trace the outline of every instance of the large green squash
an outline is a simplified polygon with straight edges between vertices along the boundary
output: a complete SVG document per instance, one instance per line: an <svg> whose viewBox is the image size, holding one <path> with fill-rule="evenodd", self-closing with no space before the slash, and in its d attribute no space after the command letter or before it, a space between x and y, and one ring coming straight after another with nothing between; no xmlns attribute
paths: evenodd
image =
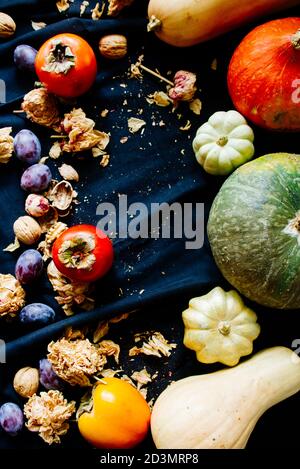
<svg viewBox="0 0 300 469"><path fill-rule="evenodd" d="M266 306L283 309L293 309L300 308L300 155L278 153L261 157L237 169L224 183L215 200L211 209L208 225L208 234L213 254L217 264L225 278L238 290L248 298Z"/></svg>

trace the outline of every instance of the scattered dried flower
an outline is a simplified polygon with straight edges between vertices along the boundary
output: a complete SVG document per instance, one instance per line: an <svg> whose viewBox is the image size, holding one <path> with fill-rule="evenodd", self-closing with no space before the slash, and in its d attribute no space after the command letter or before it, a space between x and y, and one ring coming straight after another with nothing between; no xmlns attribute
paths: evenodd
<svg viewBox="0 0 300 469"><path fill-rule="evenodd" d="M95 299L91 298L92 286L87 283L73 282L59 272L52 260L47 268L47 272L49 280L54 290L58 294L55 298L57 302L61 305L64 311L67 316L74 314L74 306L80 306L80 308L87 311L94 308Z"/></svg>
<svg viewBox="0 0 300 469"><path fill-rule="evenodd" d="M9 244L6 248L3 249L4 252L13 252L20 248L20 243L17 237L16 236L14 242Z"/></svg>
<svg viewBox="0 0 300 469"><path fill-rule="evenodd" d="M102 4L101 10L100 11L100 6L99 2L97 2L95 7L91 10L92 14L92 19L96 21L97 20L99 20L102 16L104 12L105 8L105 3Z"/></svg>
<svg viewBox="0 0 300 469"><path fill-rule="evenodd" d="M44 28L48 25L46 23L42 22L37 22L31 21L31 23L33 30L39 30Z"/></svg>
<svg viewBox="0 0 300 469"><path fill-rule="evenodd" d="M21 107L26 112L27 118L36 123L48 127L55 129L59 128L60 119L58 107L56 98L53 95L49 94L45 88L38 88L32 90L24 96L24 99Z"/></svg>
<svg viewBox="0 0 300 469"><path fill-rule="evenodd" d="M103 109L105 110L102 110L100 114L102 118L108 117L106 116L109 114L109 110L107 109Z"/></svg>
<svg viewBox="0 0 300 469"><path fill-rule="evenodd" d="M86 8L89 6L89 2L86 0L84 0L80 5L80 16L82 16L85 12Z"/></svg>
<svg viewBox="0 0 300 469"><path fill-rule="evenodd" d="M180 130L183 131L188 131L191 127L191 123L188 119L185 125L180 127Z"/></svg>
<svg viewBox="0 0 300 469"><path fill-rule="evenodd" d="M1 129L0 130L0 163L8 163L12 155L14 147L14 140L12 136L10 135L12 131L12 127L6 127Z"/></svg>
<svg viewBox="0 0 300 469"><path fill-rule="evenodd" d="M197 99L193 99L189 104L189 109L197 115L200 115L202 108L202 103L199 98L195 98Z"/></svg>
<svg viewBox="0 0 300 469"><path fill-rule="evenodd" d="M25 304L25 292L18 280L14 276L10 274L0 274L0 317L9 316L14 317Z"/></svg>
<svg viewBox="0 0 300 469"><path fill-rule="evenodd" d="M104 340L100 342L98 346L101 353L107 356L113 356L117 364L119 362L120 346L112 341L110 340Z"/></svg>
<svg viewBox="0 0 300 469"><path fill-rule="evenodd" d="M172 104L172 100L165 92L161 91L157 91L152 94L149 95L146 99L149 104L155 104L158 106L162 107L166 107Z"/></svg>
<svg viewBox="0 0 300 469"><path fill-rule="evenodd" d="M140 390L142 386L144 386L151 382L152 380L151 376L146 369L145 367L144 369L143 369L139 371L135 371L131 376L132 380L136 381L137 383L137 389Z"/></svg>
<svg viewBox="0 0 300 469"><path fill-rule="evenodd" d="M78 172L70 165L64 164L62 166L58 168L58 170L63 179L67 181L73 181L78 182L79 180L79 176Z"/></svg>
<svg viewBox="0 0 300 469"><path fill-rule="evenodd" d="M102 376L104 378L111 378L115 376L115 375L120 373L121 371L122 373L122 369L116 370L108 369L104 369L100 372L100 376Z"/></svg>
<svg viewBox="0 0 300 469"><path fill-rule="evenodd" d="M186 71L181 70L175 73L174 80L174 87L170 88L168 93L170 98L176 102L181 101L188 101L192 100L197 90L195 85L197 77L194 73Z"/></svg>
<svg viewBox="0 0 300 469"><path fill-rule="evenodd" d="M106 358L105 351L99 349L87 339L83 340L78 339L74 341L69 341L63 338L55 342L51 342L48 346L48 352L47 359L51 362L53 369L58 376L73 386L78 385L83 387L92 385L91 384L90 378L102 370L107 361Z"/></svg>
<svg viewBox="0 0 300 469"><path fill-rule="evenodd" d="M63 12L67 11L69 9L70 5L69 1L67 0L60 0L56 2L56 4L57 8L60 13Z"/></svg>
<svg viewBox="0 0 300 469"><path fill-rule="evenodd" d="M39 396L35 394L28 400L24 407L24 414L28 420L26 424L29 431L38 432L40 437L48 444L59 443L61 441L60 437L66 434L69 428L69 424L67 422L75 411L75 401L68 402L60 391L55 390L51 390L47 392L41 392Z"/></svg>
<svg viewBox="0 0 300 469"><path fill-rule="evenodd" d="M49 154L50 158L54 159L58 159L62 154L63 153L60 142L56 141L57 142L54 142L49 151Z"/></svg>
<svg viewBox="0 0 300 469"><path fill-rule="evenodd" d="M151 355L159 357L165 356L167 357L171 355L171 350L178 346L175 344L171 344L165 339L161 333L155 332L148 340L148 341L143 343L141 347L133 347L129 352L129 356L135 356L140 354Z"/></svg>
<svg viewBox="0 0 300 469"><path fill-rule="evenodd" d="M58 219L58 213L56 209L54 207L50 206L48 211L44 216L40 217L38 221L42 231L42 233L46 233L57 223Z"/></svg>
<svg viewBox="0 0 300 469"><path fill-rule="evenodd" d="M85 339L86 338L86 334L85 331L78 329L73 330L72 326L68 326L66 329L63 337L67 340Z"/></svg>
<svg viewBox="0 0 300 469"><path fill-rule="evenodd" d="M109 16L117 16L125 7L130 6L133 2L135 0L109 0L108 15Z"/></svg>
<svg viewBox="0 0 300 469"><path fill-rule="evenodd" d="M127 136L123 136L125 137L121 137L120 142L122 144L124 144L128 141L129 137Z"/></svg>
<svg viewBox="0 0 300 469"><path fill-rule="evenodd" d="M101 162L100 160L100 165L103 167L107 167L109 165L110 159L110 155L108 154L104 154L102 157Z"/></svg>
<svg viewBox="0 0 300 469"><path fill-rule="evenodd" d="M48 231L46 233L45 239L39 243L38 248L38 249L42 254L44 262L45 261L52 257L52 246L55 240L68 228L67 225L61 222L56 222L56 223L49 227Z"/></svg>
<svg viewBox="0 0 300 469"><path fill-rule="evenodd" d="M146 122L143 120L138 118L132 117L128 119L128 124L129 132L134 133L138 132L142 127L146 125Z"/></svg>

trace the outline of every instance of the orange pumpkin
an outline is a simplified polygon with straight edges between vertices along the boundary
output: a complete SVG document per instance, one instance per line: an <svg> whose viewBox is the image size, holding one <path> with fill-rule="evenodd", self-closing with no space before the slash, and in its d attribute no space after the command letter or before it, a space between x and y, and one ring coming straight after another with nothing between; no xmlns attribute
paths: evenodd
<svg viewBox="0 0 300 469"><path fill-rule="evenodd" d="M132 448L141 442L146 436L149 428L150 420L150 410L146 401L139 392L130 384L118 378L105 378L94 387L90 404L91 406L85 404L88 410L82 412L78 419L78 425L81 435L90 443L97 448L110 449L127 449ZM92 407L91 411L88 407Z"/></svg>

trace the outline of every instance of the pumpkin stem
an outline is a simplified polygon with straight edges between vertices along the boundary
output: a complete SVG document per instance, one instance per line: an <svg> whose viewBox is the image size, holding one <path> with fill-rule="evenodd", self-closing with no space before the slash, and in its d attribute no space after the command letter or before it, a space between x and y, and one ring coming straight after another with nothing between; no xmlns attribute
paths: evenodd
<svg viewBox="0 0 300 469"><path fill-rule="evenodd" d="M220 146L222 147L226 145L228 142L228 138L227 136L223 136L221 137L220 137L216 143Z"/></svg>
<svg viewBox="0 0 300 469"><path fill-rule="evenodd" d="M160 20L153 15L152 15L149 20L147 27L147 31L149 32L156 31L160 29L162 24L161 20Z"/></svg>
<svg viewBox="0 0 300 469"><path fill-rule="evenodd" d="M300 50L300 29L292 36L291 41L291 42L293 46L296 50Z"/></svg>

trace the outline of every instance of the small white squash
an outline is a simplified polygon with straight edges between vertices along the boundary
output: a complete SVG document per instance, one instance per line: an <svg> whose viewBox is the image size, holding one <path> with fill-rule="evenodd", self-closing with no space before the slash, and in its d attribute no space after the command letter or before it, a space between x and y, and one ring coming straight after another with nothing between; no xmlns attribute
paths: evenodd
<svg viewBox="0 0 300 469"><path fill-rule="evenodd" d="M253 350L253 342L258 336L260 332L260 327L257 323L257 316L253 311L245 306L243 301L239 294L235 291L225 292L221 287L216 287L207 294L190 300L188 309L183 312L183 321L185 326L184 345L188 348L196 351L197 360L203 363L212 363L219 362L229 366L233 366L237 364L242 356L250 355Z"/></svg>
<svg viewBox="0 0 300 469"><path fill-rule="evenodd" d="M254 134L242 115L236 111L231 110L226 112L222 111L217 112L210 117L208 121L199 128L193 143L193 147L197 161L204 169L208 173L215 175L228 175L238 167L250 160L254 154Z"/></svg>

